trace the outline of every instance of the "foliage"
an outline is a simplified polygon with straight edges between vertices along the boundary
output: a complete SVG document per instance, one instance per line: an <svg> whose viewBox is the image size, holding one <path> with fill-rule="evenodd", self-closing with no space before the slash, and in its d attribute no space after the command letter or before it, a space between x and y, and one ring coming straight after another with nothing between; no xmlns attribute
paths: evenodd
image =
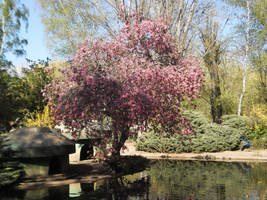
<svg viewBox="0 0 267 200"><path fill-rule="evenodd" d="M54 119L51 115L49 111L49 105L47 105L43 108L45 109L41 112L35 111L33 113L29 113L28 116L25 117L26 122L25 125L27 127L45 127L54 128Z"/></svg>
<svg viewBox="0 0 267 200"><path fill-rule="evenodd" d="M250 130L251 132L249 136L251 137L249 138L253 138L258 139L262 137L267 137L267 126L262 124L258 125L250 127Z"/></svg>
<svg viewBox="0 0 267 200"><path fill-rule="evenodd" d="M251 141L251 145L252 149L267 149L267 142L266 129L265 132L265 136L263 136L259 138L254 137L254 138L249 141Z"/></svg>
<svg viewBox="0 0 267 200"><path fill-rule="evenodd" d="M74 53L80 43L86 40L96 38L115 38L122 24L127 16L134 12L138 15L142 15L146 19L152 19L156 20L164 17L170 28L171 33L177 40L177 44L180 55L188 55L192 48L196 37L194 24L199 24L203 19L204 14L210 9L211 5L210 1L186 0L182 0L178 3L172 0L163 1L153 0L130 0L126 1L122 0L66 0L63 1L53 0L48 1L44 0L39 0L42 11L42 21L44 25L47 38L48 47L58 56L63 56Z"/></svg>
<svg viewBox="0 0 267 200"><path fill-rule="evenodd" d="M48 1L44 0L39 0L41 7L43 11L41 16L47 35L47 43L49 48L53 49L55 54L63 56L69 56L69 54L74 54L77 49L79 44L85 41L89 38L93 36L96 29L101 20L98 13L94 8L94 4L89 1L65 0L64 1L52 0Z"/></svg>
<svg viewBox="0 0 267 200"><path fill-rule="evenodd" d="M250 120L251 118L252 123L249 127L250 133L250 138L254 140L255 145L259 147L261 146L265 148L266 146L267 128L267 106L264 104L255 104L257 105L252 105L252 108L250 113L249 114Z"/></svg>
<svg viewBox="0 0 267 200"><path fill-rule="evenodd" d="M26 68L23 69L23 76L18 83L13 85L11 89L13 90L11 91L20 91L24 93L20 95L22 99L20 103L23 103L23 108L24 106L23 112L32 112L36 110L38 111L42 111L45 105L45 103L43 99L42 91L47 84L51 81L51 79L46 70L46 66L41 64L35 64L34 66L28 69Z"/></svg>
<svg viewBox="0 0 267 200"><path fill-rule="evenodd" d="M42 90L44 89L45 85L49 83L51 79L46 70L46 66L38 64L34 64L32 67L23 69L23 75L24 76L20 77L16 74L11 74L4 70L0 71L0 107L1 105L0 114L0 127L3 127L8 130L10 129L10 122L15 121L19 118L22 119L24 114L36 111L41 112L46 104L43 100Z"/></svg>
<svg viewBox="0 0 267 200"><path fill-rule="evenodd" d="M214 123L220 123L221 121L221 117L223 113L223 109L222 104L220 101L221 95L220 78L219 73L219 64L221 63L221 59L223 51L222 44L219 40L218 37L218 22L213 20L213 17L207 17L206 25L206 29L204 30L200 30L200 37L202 44L204 48L203 57L204 64L207 69L208 69L210 81L210 86L209 84L210 89L209 98L210 106L210 110L212 118Z"/></svg>
<svg viewBox="0 0 267 200"><path fill-rule="evenodd" d="M192 129L193 129L195 133L202 133L200 134L204 133L204 131L203 129L205 125L210 123L210 120L206 118L204 114L200 112L194 111L184 111L183 115L190 121L190 125Z"/></svg>
<svg viewBox="0 0 267 200"><path fill-rule="evenodd" d="M219 67L219 74L221 82L221 96L220 101L222 105L223 109L223 114L226 115L236 114L238 105L238 98L235 98L240 95L241 88L242 84L242 68L240 64L228 59L223 61ZM264 92L264 83L260 84L259 81L261 78L256 67L255 69L249 68L247 76L247 85L246 83L247 92L246 92L242 107L242 114L250 118L253 122L253 115L250 114L254 108L252 108L259 105L261 106L266 104L264 100L267 97ZM208 76L206 76L207 80L201 92L201 97L191 102L189 106L184 107L184 109L195 109L202 112L207 116L210 116L209 111L210 107L209 100L209 92L210 94L209 86L210 82ZM261 111L265 110L262 106ZM262 76L262 80L264 81L264 76ZM262 62L261 66L264 66ZM261 71L264 72L264 70Z"/></svg>
<svg viewBox="0 0 267 200"><path fill-rule="evenodd" d="M248 127L251 123L251 121L248 117L235 115L236 114L231 114L233 115L224 115L222 118L222 125L237 129L244 133L245 136L248 132Z"/></svg>
<svg viewBox="0 0 267 200"><path fill-rule="evenodd" d="M211 122L199 112L194 112L186 111L184 114L189 121L191 122L191 126L194 132L194 134L190 136L173 135L169 136L166 132L165 135L160 135L152 131L144 134L145 135L137 140L137 144L136 149L151 152L165 152L169 153L190 152L213 152L231 150L235 150L239 148L240 142L247 134L246 124L247 122L245 118L232 115L233 116L224 116L222 126Z"/></svg>
<svg viewBox="0 0 267 200"><path fill-rule="evenodd" d="M240 99L239 110L239 114L241 110L241 105L242 99L245 94L245 98L251 95L251 91L244 94L246 88L246 82L247 68L250 67L254 69L258 73L257 82L253 87L258 90L256 96L252 99L257 100L257 103L262 103L266 103L266 85L267 81L266 64L266 29L266 0L258 0L254 1L248 0L224 0L234 7L238 7L241 9L234 9L238 10L239 20L236 27L235 27L238 34L235 38L239 38L236 41L238 46L236 51L239 54L235 57L238 59L238 56L243 55L240 60L240 63L245 60L245 65L243 88L244 88ZM246 106L242 106L243 113L246 113ZM245 56L243 51L245 50ZM254 100L253 103L256 103Z"/></svg>
<svg viewBox="0 0 267 200"><path fill-rule="evenodd" d="M259 102L266 103L267 103L267 56L266 52L259 52L255 55L254 53L252 61L257 72L257 80L256 84L255 84L258 91L258 94L257 94Z"/></svg>
<svg viewBox="0 0 267 200"><path fill-rule="evenodd" d="M8 129L6 128L10 125L9 124L8 122L14 118L11 117L17 117L15 116L17 108L19 107L15 104L13 96L9 95L10 90L9 89L10 85L15 79L8 73L4 70L1 70L0 73L0 108L1 106L0 113L0 128L3 129Z"/></svg>
<svg viewBox="0 0 267 200"><path fill-rule="evenodd" d="M187 123L180 114L180 102L187 101L197 97L199 92L198 88L202 86L202 72L197 63L193 58L187 59L182 59L177 52L176 44L174 38L168 33L169 27L162 21L143 20L142 16L137 16L134 14L128 17L120 33L115 39L108 42L101 40L87 43L79 50L70 66L62 70L62 78L53 81L46 89L46 96L49 101L54 107L54 115L57 122L63 121L65 125L71 129L73 134L89 125L92 120L104 121L109 119L109 124L113 128L112 135L107 135L106 142L109 137L113 140L112 150L114 154L118 154L125 141L129 136L129 128L135 125L144 126L149 122L150 125L160 126L172 133L174 129L179 129L186 133L190 133Z"/></svg>
<svg viewBox="0 0 267 200"><path fill-rule="evenodd" d="M21 55L25 54L24 47L26 44L27 46L27 40L23 39L20 39L19 35L20 29L21 31L22 22L26 22L26 27L27 29L27 25L28 15L29 15L28 10L25 6L24 4L20 4L19 0L3 0L0 4L1 21L0 24L0 69L2 69L8 67L6 66L12 64L6 60L5 55L7 52L11 52L16 55Z"/></svg>
<svg viewBox="0 0 267 200"><path fill-rule="evenodd" d="M250 33L253 39L250 42L251 46L253 51L259 49L257 48L263 49L261 48L266 49L265 45L266 41L266 36L265 38L266 32L266 4L266 0L258 0L254 1L246 0L223 0L225 1L231 5L233 5L235 8L238 7L244 10L247 9L247 1L249 2L251 11L251 28ZM241 34L244 33L243 29L244 31L246 25L242 19L239 19L239 22L237 28L240 30L238 30Z"/></svg>
<svg viewBox="0 0 267 200"><path fill-rule="evenodd" d="M221 84L221 86L220 84L222 94L221 95L220 101L222 105L223 109L223 115L225 115L236 114L238 110L237 111L238 105L238 100L236 97L240 95L240 90L241 92L242 88L243 69L241 65L242 64L235 63L234 60L223 60L223 61L219 67L219 73ZM252 70L248 70L248 78L247 82L249 82L251 78L252 74ZM246 105L244 105L242 110L246 110ZM248 85L250 83L247 83L248 90L249 89L250 89Z"/></svg>
<svg viewBox="0 0 267 200"><path fill-rule="evenodd" d="M256 20L258 24L257 28L257 39L259 44L257 45L260 46L265 46L266 42L266 33L267 35L266 20L267 15L266 12L266 0L257 0L253 11L255 15ZM262 47L265 48L266 50L266 47Z"/></svg>
<svg viewBox="0 0 267 200"><path fill-rule="evenodd" d="M263 124L263 125L267 126L267 105L265 104L255 104L251 106L253 107L252 108L250 114L249 112L249 116L252 120L254 124L255 125L259 124Z"/></svg>

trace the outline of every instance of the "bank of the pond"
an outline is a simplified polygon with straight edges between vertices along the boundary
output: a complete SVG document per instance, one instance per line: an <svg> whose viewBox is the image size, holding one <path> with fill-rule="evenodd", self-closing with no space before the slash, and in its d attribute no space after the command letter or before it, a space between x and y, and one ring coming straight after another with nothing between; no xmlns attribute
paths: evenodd
<svg viewBox="0 0 267 200"><path fill-rule="evenodd" d="M267 162L267 149L263 150L257 150L247 149L243 151L223 151L225 152L203 153L152 153L141 151L136 151L135 144L132 142L126 144L127 148L126 150L122 151L121 155L135 155L142 156L149 159L166 159L187 160L207 160L222 161L235 162L233 161L242 162Z"/></svg>
<svg viewBox="0 0 267 200"><path fill-rule="evenodd" d="M20 183L16 187L19 189L33 189L45 187L49 187L65 185L75 183L93 183L102 179L121 177L121 176L138 172L145 170L148 165L149 165L150 161L144 157L138 156L122 156L116 159L108 160L105 162L94 159L80 161L78 162L70 162L70 164L67 171L62 174L51 175L47 177L33 177L26 179L22 179Z"/></svg>
<svg viewBox="0 0 267 200"><path fill-rule="evenodd" d="M102 179L105 179L119 176L122 174L116 174L106 166L101 164L95 160L87 160L83 161L70 163L70 168L67 173L50 176L46 178L40 178L24 180L23 182L19 183L17 187L20 189L29 189L45 187L50 187L64 185L74 183L92 183ZM149 153L141 151L136 151L134 143L126 143L127 149L120 153L125 156L133 156L135 155L142 156L149 159L162 159L185 160L206 160L210 161L241 162L267 162L267 150L257 150L235 151L229 151L213 153L181 153L177 154L157 153Z"/></svg>

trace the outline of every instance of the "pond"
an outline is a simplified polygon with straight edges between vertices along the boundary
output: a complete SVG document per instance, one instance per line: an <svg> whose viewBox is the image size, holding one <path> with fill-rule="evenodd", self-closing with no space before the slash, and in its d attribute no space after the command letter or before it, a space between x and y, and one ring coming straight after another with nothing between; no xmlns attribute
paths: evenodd
<svg viewBox="0 0 267 200"><path fill-rule="evenodd" d="M15 199L28 200L32 199L39 200L53 199L57 200L64 199L86 200L90 199L101 200L181 200L261 200L267 200L267 163L244 163L232 162L234 163L220 162L188 161L178 161L163 160L159 161L152 161L149 167L144 171L131 175L124 176L119 178L104 180L93 183L78 183L56 187L43 188L36 190L29 190L7 191L1 193L0 199L7 200Z"/></svg>

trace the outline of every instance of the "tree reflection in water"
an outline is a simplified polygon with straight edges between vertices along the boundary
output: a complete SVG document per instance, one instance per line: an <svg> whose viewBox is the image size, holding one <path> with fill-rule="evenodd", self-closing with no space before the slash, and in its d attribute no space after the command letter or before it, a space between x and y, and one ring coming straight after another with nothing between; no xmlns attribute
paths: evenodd
<svg viewBox="0 0 267 200"><path fill-rule="evenodd" d="M188 161L157 161L146 171L151 178L150 199L164 198L168 193L170 199L183 199L214 200L237 199L263 199L259 197L266 195L266 190L262 189L267 187L267 179L266 175L261 177L259 176L255 176L255 171L258 174L266 174L267 167L267 163L262 163L257 166L255 164L241 163L214 162ZM264 187L260 188L257 186L256 182L261 182Z"/></svg>

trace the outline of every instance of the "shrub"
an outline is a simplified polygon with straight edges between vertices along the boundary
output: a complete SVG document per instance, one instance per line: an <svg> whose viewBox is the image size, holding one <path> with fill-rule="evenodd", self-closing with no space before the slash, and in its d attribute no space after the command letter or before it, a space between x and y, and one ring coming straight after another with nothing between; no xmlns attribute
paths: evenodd
<svg viewBox="0 0 267 200"><path fill-rule="evenodd" d="M44 108L45 109L41 112L38 112L36 111L32 113L25 117L26 119L25 127L46 127L53 128L54 126L54 118L50 116L49 107L47 104Z"/></svg>
<svg viewBox="0 0 267 200"><path fill-rule="evenodd" d="M265 140L264 138L267 137L267 106L263 104L252 105L252 110L249 114L249 115L252 120L252 122L249 127L249 138L253 140L254 140L255 145L259 147L263 145L263 146L264 148L264 144L262 144L261 140L258 139L263 138L263 141ZM260 145L261 143L262 145Z"/></svg>
<svg viewBox="0 0 267 200"><path fill-rule="evenodd" d="M185 111L184 113L184 117L190 121L191 128L193 129L195 133L204 133L205 125L209 124L210 122L210 120L205 117L203 113L195 111Z"/></svg>
<svg viewBox="0 0 267 200"><path fill-rule="evenodd" d="M222 125L228 126L239 130L244 134L247 136L249 132L248 127L250 124L251 126L251 121L248 117L235 115L224 115L222 118Z"/></svg>
<svg viewBox="0 0 267 200"><path fill-rule="evenodd" d="M191 121L191 126L194 131L194 134L189 136L187 135L168 135L167 133L163 134L157 134L153 130L145 134L137 140L137 150L152 152L166 152L170 153L189 152L214 152L230 150L235 150L239 148L242 137L245 137L247 133L244 123L247 120L240 117L226 116L223 121L227 123L221 125L212 123L202 114L198 112L187 111L183 114L187 119ZM233 124L230 124L232 120ZM237 127L241 127L240 129Z"/></svg>
<svg viewBox="0 0 267 200"><path fill-rule="evenodd" d="M263 137L267 137L267 126L266 126L263 124L257 124L253 126L251 126L249 127L250 135L249 133L249 138L252 139L259 139Z"/></svg>
<svg viewBox="0 0 267 200"><path fill-rule="evenodd" d="M253 144L251 145L253 149L267 149L267 136L264 137L251 139L253 140L250 142Z"/></svg>
<svg viewBox="0 0 267 200"><path fill-rule="evenodd" d="M262 124L266 126L267 126L267 105L265 104L255 104L257 105L252 105L252 109L250 113L248 115L252 120L254 124Z"/></svg>

